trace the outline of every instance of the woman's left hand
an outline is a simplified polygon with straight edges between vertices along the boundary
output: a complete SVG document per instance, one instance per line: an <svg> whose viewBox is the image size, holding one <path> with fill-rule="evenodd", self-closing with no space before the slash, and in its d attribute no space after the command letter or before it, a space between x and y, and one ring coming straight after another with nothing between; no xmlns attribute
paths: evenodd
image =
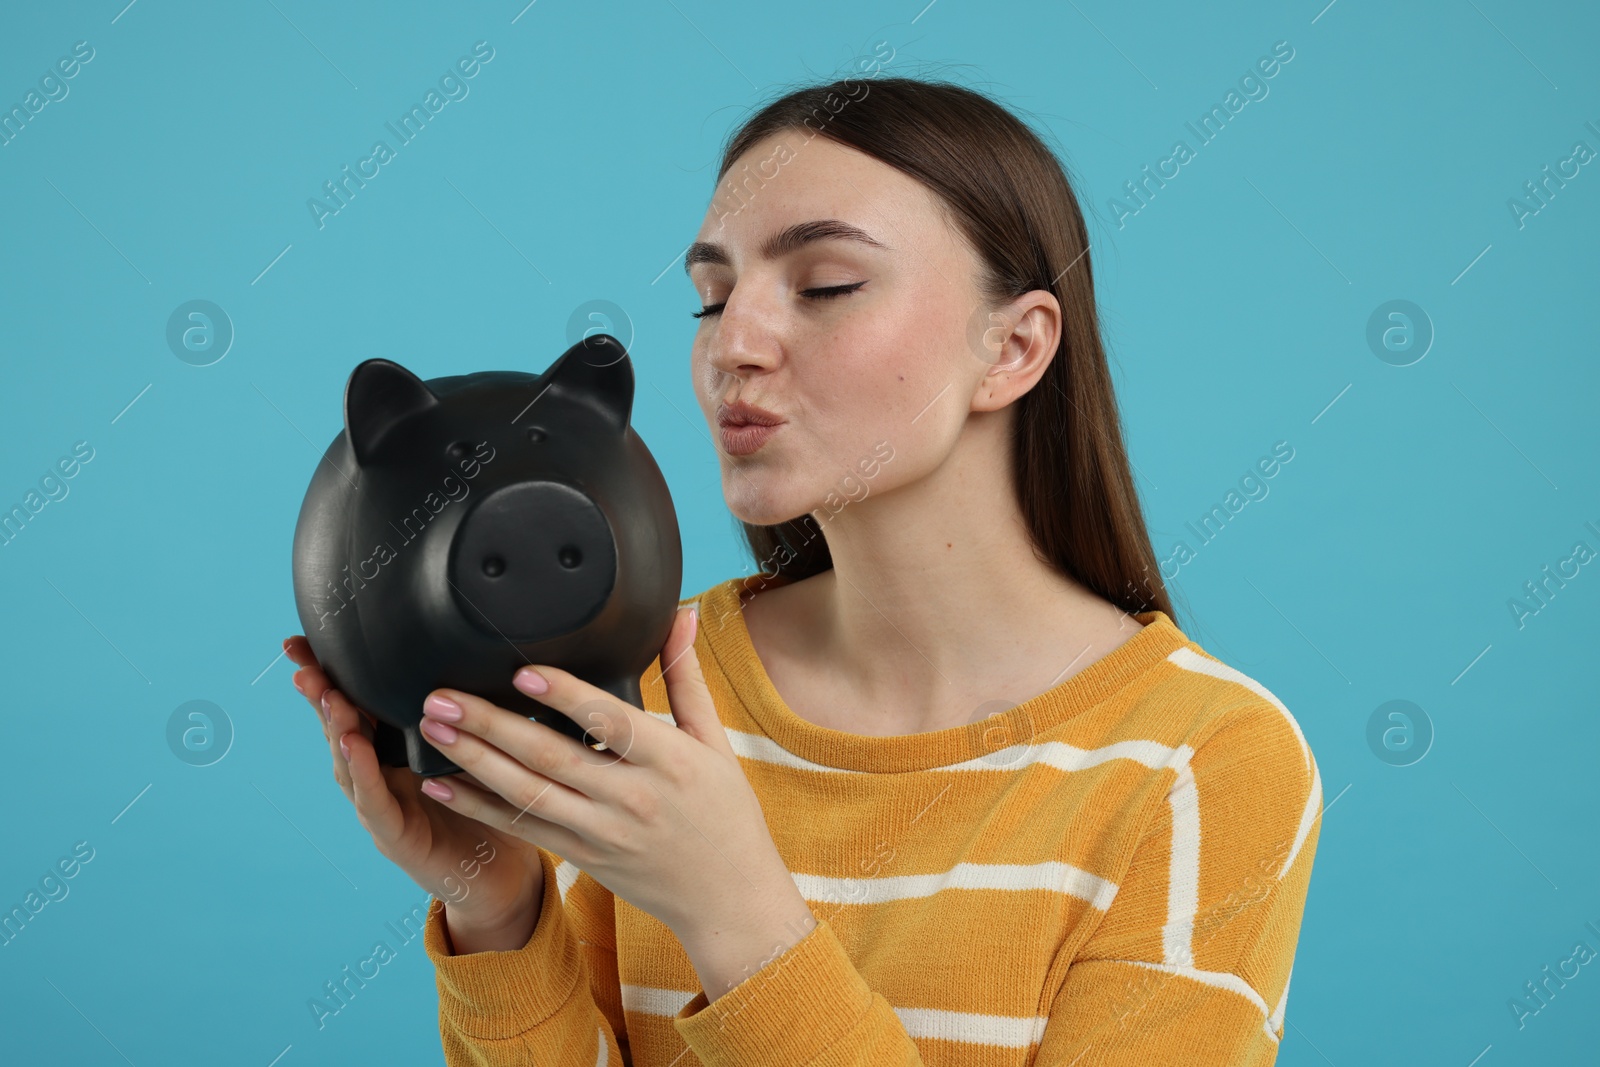
<svg viewBox="0 0 1600 1067"><path fill-rule="evenodd" d="M770 933L776 923L810 928L812 917L772 839L763 812L723 729L693 649L698 610L680 607L661 657L675 727L561 670L546 666L520 668L513 681L518 689L573 719L607 745L599 751L487 700L452 689L436 689L425 702L422 732L439 750L488 789L479 788L457 776L430 779L422 788L449 808L534 843L575 864L612 893L662 921L686 944L720 937L724 945Z"/></svg>

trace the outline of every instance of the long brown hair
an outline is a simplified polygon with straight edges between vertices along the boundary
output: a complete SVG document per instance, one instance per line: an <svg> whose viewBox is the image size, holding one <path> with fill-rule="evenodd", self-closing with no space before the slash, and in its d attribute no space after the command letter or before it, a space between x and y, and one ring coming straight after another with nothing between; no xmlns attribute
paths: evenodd
<svg viewBox="0 0 1600 1067"><path fill-rule="evenodd" d="M721 156L717 184L751 146L778 132L829 137L914 177L937 194L983 264L978 286L989 308L1038 288L1053 292L1062 309L1063 329L1059 347L1039 382L1014 402L1013 474L1020 505L1038 558L1129 613L1159 610L1178 622L1148 535L1125 451L1113 386L1100 335L1085 222L1064 167L1039 136L1002 104L974 90L950 82L902 77L843 78L793 90L764 106L731 134ZM831 554L812 513L775 525L740 524L762 575L756 580L786 584L832 568Z"/></svg>

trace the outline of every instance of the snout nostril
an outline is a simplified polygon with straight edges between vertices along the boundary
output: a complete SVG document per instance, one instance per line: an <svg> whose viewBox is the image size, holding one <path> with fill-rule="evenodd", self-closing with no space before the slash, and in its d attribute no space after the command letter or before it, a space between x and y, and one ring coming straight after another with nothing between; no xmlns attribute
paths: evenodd
<svg viewBox="0 0 1600 1067"><path fill-rule="evenodd" d="M573 569L579 566L582 560L582 553L576 545L569 544L562 547L558 553L558 560L562 566L568 569Z"/></svg>
<svg viewBox="0 0 1600 1067"><path fill-rule="evenodd" d="M488 556L483 560L482 567L484 574L491 578L496 578L503 574L505 569L505 564L503 559L498 556Z"/></svg>

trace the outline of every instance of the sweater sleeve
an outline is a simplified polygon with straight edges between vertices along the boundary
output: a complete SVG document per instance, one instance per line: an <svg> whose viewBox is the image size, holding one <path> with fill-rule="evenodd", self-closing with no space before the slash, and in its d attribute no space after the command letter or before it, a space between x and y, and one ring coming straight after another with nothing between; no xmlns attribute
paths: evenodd
<svg viewBox="0 0 1600 1067"><path fill-rule="evenodd" d="M826 920L820 920L805 937L712 1003L702 990L679 1011L674 1020L676 1030L705 1067L921 1067L924 1061L893 1008L882 995L871 990Z"/></svg>
<svg viewBox="0 0 1600 1067"><path fill-rule="evenodd" d="M1290 975L1310 879L1322 807L1322 787L1317 765L1294 719L1273 699L1230 714L1193 752L1179 748L1171 787L1099 926L1071 962L1049 1012L1036 1063L1113 1067L1179 1062L1197 1067L1270 1067L1282 1039Z"/></svg>
<svg viewBox="0 0 1600 1067"><path fill-rule="evenodd" d="M521 949L453 955L444 921L444 901L433 899L424 929L424 950L436 969L441 1040L448 1067L507 1067L531 1063L554 1067L602 1062L631 1066L617 967L613 895L589 876L547 850L539 849L545 884L541 910L529 940Z"/></svg>

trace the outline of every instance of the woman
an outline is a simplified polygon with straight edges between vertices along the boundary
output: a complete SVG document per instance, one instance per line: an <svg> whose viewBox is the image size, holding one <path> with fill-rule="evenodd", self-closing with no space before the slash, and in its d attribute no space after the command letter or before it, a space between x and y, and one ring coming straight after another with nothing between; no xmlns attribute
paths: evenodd
<svg viewBox="0 0 1600 1067"><path fill-rule="evenodd" d="M1276 1053L1321 812L1321 777L1296 721L1266 688L1206 654L1177 628L1136 499L1098 329L1085 226L1060 162L1021 121L985 96L944 83L885 77L809 87L775 100L735 133L686 267L703 302L691 359L696 393L717 445L725 498L744 528L762 575L718 583L684 606L633 710L555 668L522 668L518 687L603 734L599 752L468 694L439 689L425 705L429 737L467 773L419 784L407 769L379 769L362 713L328 688L302 637L288 642L301 692L323 708L336 776L380 849L434 895L424 942L437 970L445 1058L453 1063L673 1063L741 1064L1270 1064Z"/></svg>

